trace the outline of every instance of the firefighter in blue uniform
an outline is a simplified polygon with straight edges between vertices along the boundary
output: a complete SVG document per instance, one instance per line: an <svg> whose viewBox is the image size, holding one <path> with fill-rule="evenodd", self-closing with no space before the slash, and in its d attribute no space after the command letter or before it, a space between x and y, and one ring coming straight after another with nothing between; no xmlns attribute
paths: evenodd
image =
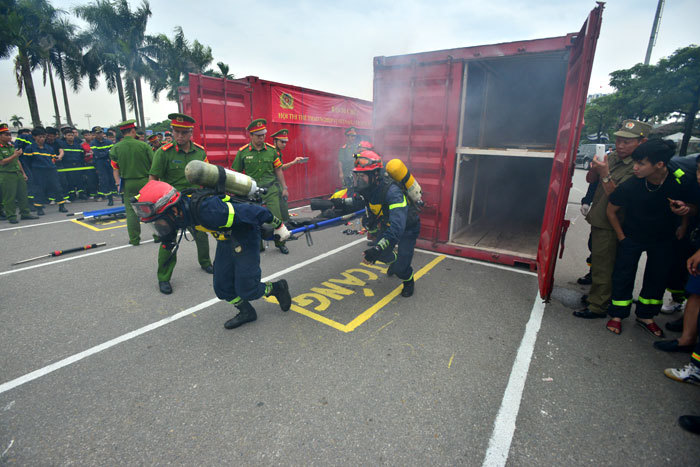
<svg viewBox="0 0 700 467"><path fill-rule="evenodd" d="M148 223L152 222L158 235L164 243L175 244L178 230L193 228L199 231L210 232L217 240L213 286L217 297L234 305L240 312L224 324L225 328L232 329L257 319L257 313L249 302L265 296L275 296L283 312L291 308L291 298L286 279L262 284L261 277L259 245L261 238L261 226L267 224L274 228L275 235L282 239L289 238L289 233L283 223L266 208L255 204L234 202L229 196L213 194L198 197L196 192L191 196L184 196L171 185L164 182L151 180L139 192L138 199L132 202L134 209L141 220Z"/></svg>
<svg viewBox="0 0 700 467"><path fill-rule="evenodd" d="M31 211L36 211L36 207L34 205L34 194L35 190L34 185L34 181L31 169L31 158L25 154L26 148L32 144L34 140L31 134L31 130L27 128L22 128L18 130L18 134L14 143L15 148L23 151L19 158L19 161L22 166L27 177L27 197Z"/></svg>
<svg viewBox="0 0 700 467"><path fill-rule="evenodd" d="M98 177L98 194L108 200L108 206L114 206L113 197L117 191L113 175L113 170L109 155L110 150L114 144L112 140L105 138L105 134L103 130L100 126L96 126L91 129L95 137L90 144L93 154L93 161Z"/></svg>
<svg viewBox="0 0 700 467"><path fill-rule="evenodd" d="M53 159L61 160L62 156L56 156L54 148L46 142L46 130L42 127L37 127L32 130L34 142L25 148L25 155L31 157L31 164L32 175L34 179L34 189L36 190L34 202L38 215L44 215L43 204L49 199L54 199L58 200L59 212L67 212L62 194L62 189L59 182L58 173Z"/></svg>
<svg viewBox="0 0 700 467"><path fill-rule="evenodd" d="M62 171L65 177L65 186L64 184L65 193L72 199L86 196L85 184L85 180L83 172L85 152L80 142L75 139L75 136L70 126L63 129L63 139L57 141L57 145L63 150L64 154L62 162Z"/></svg>
<svg viewBox="0 0 700 467"><path fill-rule="evenodd" d="M376 243L370 248L364 251L364 261L368 263L379 261L389 265L387 275L395 275L403 281L402 297L413 296L414 288L413 270L411 265L415 245L420 229L420 222L417 211L398 185L382 174L383 165L380 157L375 151L365 150L355 155L355 163L353 174L355 191L363 197L366 205L366 217L363 221L370 232L376 230ZM396 245L398 252L393 252Z"/></svg>

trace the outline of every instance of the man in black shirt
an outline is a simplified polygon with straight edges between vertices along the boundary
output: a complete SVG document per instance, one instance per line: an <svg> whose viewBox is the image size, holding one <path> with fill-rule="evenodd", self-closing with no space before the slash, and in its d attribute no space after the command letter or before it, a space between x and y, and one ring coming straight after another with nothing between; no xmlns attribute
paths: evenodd
<svg viewBox="0 0 700 467"><path fill-rule="evenodd" d="M660 310L672 256L672 242L678 226L676 215L684 216L683 221L687 226L687 216L697 208L679 202L694 203L694 180L688 174L670 173L667 164L676 150L672 141L650 140L640 145L631 155L634 161L634 177L621 184L610 196L607 208L607 216L619 240L613 276L612 302L607 312L611 317L607 324L608 330L619 335L621 331L621 320L629 316L632 302L632 295L638 262L642 252L647 252L647 257L642 288L636 308L637 323L656 337L663 337L663 332L653 320ZM624 207L624 220L622 224L618 218L618 211Z"/></svg>

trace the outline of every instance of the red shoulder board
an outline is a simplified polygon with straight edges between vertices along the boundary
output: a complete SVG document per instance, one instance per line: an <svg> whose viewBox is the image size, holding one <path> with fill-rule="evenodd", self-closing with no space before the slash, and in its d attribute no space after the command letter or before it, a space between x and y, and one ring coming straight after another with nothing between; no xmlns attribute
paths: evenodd
<svg viewBox="0 0 700 467"><path fill-rule="evenodd" d="M275 148L275 146L271 144L266 142L267 143L265 143L267 147L271 148Z"/></svg>
<svg viewBox="0 0 700 467"><path fill-rule="evenodd" d="M172 147L173 147L173 143L169 143L159 148L162 149L164 151L166 151Z"/></svg>
<svg viewBox="0 0 700 467"><path fill-rule="evenodd" d="M192 141L192 144L196 146L197 147L201 148L201 149L205 150L204 146L201 145Z"/></svg>
<svg viewBox="0 0 700 467"><path fill-rule="evenodd" d="M241 151L248 148L250 144L249 143L239 148L238 151Z"/></svg>

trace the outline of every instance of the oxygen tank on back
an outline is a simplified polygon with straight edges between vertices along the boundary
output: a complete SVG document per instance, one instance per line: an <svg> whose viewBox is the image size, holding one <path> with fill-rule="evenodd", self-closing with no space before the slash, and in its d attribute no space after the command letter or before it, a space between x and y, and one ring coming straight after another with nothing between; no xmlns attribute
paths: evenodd
<svg viewBox="0 0 700 467"><path fill-rule="evenodd" d="M410 172L404 163L404 162L399 159L391 159L386 165L386 171L390 177L405 189L407 194L411 200L419 207L423 205L422 196L422 190L419 184Z"/></svg>
<svg viewBox="0 0 700 467"><path fill-rule="evenodd" d="M188 163L185 168L185 177L191 183L211 188L216 188L219 180L219 167L202 161L194 160ZM227 169L223 169L225 173L225 189L227 193L232 193L241 196L250 197L254 195L259 191L256 182L250 177L244 174Z"/></svg>

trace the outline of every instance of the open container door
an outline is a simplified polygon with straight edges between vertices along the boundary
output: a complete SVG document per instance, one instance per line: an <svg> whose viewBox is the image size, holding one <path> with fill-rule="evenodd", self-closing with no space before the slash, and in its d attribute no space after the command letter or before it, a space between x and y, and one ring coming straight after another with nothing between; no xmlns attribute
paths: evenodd
<svg viewBox="0 0 700 467"><path fill-rule="evenodd" d="M585 103L596 46L600 30L604 3L598 1L598 6L592 10L576 38L571 50L553 163L537 255L539 291L542 298L548 301L553 289L555 266L561 243L561 253L563 253L564 236L570 221L564 220L574 168L575 151L577 147L583 122Z"/></svg>
<svg viewBox="0 0 700 467"><path fill-rule="evenodd" d="M195 74L189 74L190 103L192 116L196 121L193 136L195 141L205 147L209 162L230 168L237 151L242 146L248 142L246 126L250 123L252 107L250 87L247 83Z"/></svg>

